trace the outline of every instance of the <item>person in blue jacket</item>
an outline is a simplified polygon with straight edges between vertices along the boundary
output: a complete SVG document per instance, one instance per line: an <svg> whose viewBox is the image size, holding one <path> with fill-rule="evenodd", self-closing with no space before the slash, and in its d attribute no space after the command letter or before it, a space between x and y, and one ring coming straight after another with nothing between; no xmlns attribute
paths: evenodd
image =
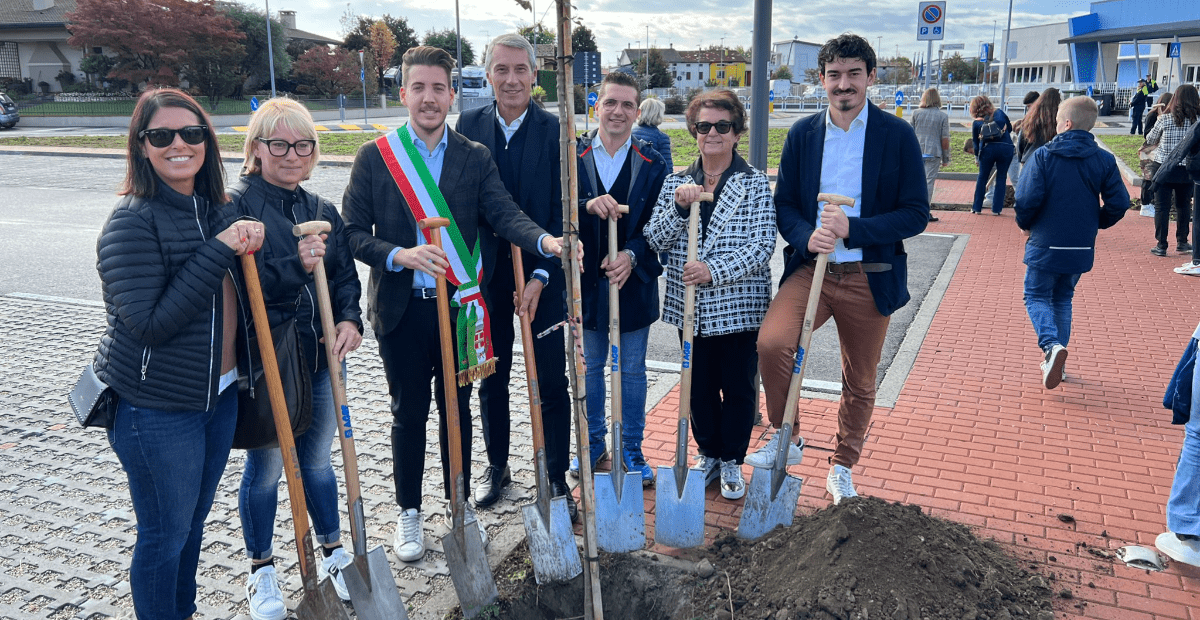
<svg viewBox="0 0 1200 620"><path fill-rule="evenodd" d="M1099 115L1096 103L1088 97L1074 97L1062 102L1057 115L1057 137L1036 151L1020 179L1016 192L1016 222L1021 229L1029 232L1024 261L1027 266L1023 297L1043 355L1041 364L1043 386L1052 390L1062 381L1071 327L1073 293L1081 275L1093 268L1097 231L1114 226L1129 208L1130 199L1113 155L1099 147L1090 131Z"/></svg>

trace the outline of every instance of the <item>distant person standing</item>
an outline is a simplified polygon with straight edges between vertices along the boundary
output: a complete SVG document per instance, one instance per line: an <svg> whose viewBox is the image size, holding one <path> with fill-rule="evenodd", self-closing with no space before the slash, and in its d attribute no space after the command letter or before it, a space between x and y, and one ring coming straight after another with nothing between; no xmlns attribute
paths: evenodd
<svg viewBox="0 0 1200 620"><path fill-rule="evenodd" d="M1144 134L1143 123L1143 115L1149 101L1149 97L1145 80L1139 80L1136 88L1130 101L1130 114L1131 121L1130 135Z"/></svg>
<svg viewBox="0 0 1200 620"><path fill-rule="evenodd" d="M648 98L641 103L639 120L632 133L633 137L649 143L656 149L666 162L666 170L668 174L673 172L673 162L670 137L658 128L664 119L665 105L662 101L656 98Z"/></svg>
<svg viewBox="0 0 1200 620"><path fill-rule="evenodd" d="M1170 211L1173 203L1176 211L1176 239L1178 252L1191 252L1192 247L1188 240L1193 186L1183 164L1166 168L1161 166L1179 143L1183 141L1189 130L1200 115L1200 95L1194 85L1182 84L1176 90L1168 106L1146 138L1146 144L1159 146L1152 157L1160 166L1154 175L1155 197L1155 229L1156 245L1150 252L1157 256L1166 256L1168 247L1167 238L1170 222Z"/></svg>
<svg viewBox="0 0 1200 620"><path fill-rule="evenodd" d="M1014 146L1011 139L1012 123L1004 112L995 108L990 99L985 94L974 97L970 105L970 112L974 120L972 127L972 139L979 169L972 208L972 213L981 214L986 185L992 170L996 170L995 188L1001 196L993 199L992 206L992 214L999 216L1004 205L1003 194L1009 167L1014 156Z"/></svg>
<svg viewBox="0 0 1200 620"><path fill-rule="evenodd" d="M939 169L950 164L950 135L948 114L941 109L941 99L937 88L928 88L922 96L919 109L914 113L911 122L922 149L928 195L932 207L936 179ZM938 218L930 214L928 222L937 222Z"/></svg>
<svg viewBox="0 0 1200 620"><path fill-rule="evenodd" d="M1030 232L1024 259L1027 269L1024 285L1024 301L1042 352L1041 368L1043 386L1048 389L1056 388L1063 379L1071 328L1073 294L1080 277L1093 268L1097 230L1112 227L1128 211L1129 197L1114 156L1100 148L1090 132L1098 115L1098 107L1090 97L1075 97L1063 102L1057 114L1057 137L1034 154L1017 188L1015 210L1018 227Z"/></svg>

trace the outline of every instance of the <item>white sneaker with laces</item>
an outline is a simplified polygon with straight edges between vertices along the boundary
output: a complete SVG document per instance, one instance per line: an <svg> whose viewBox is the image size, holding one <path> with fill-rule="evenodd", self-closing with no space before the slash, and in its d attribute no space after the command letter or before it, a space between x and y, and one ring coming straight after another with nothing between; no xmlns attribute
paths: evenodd
<svg viewBox="0 0 1200 620"><path fill-rule="evenodd" d="M832 496L834 501L834 505L837 505L844 499L858 496L853 485L851 470L843 466L835 464L831 467L827 476L827 490Z"/></svg>
<svg viewBox="0 0 1200 620"><path fill-rule="evenodd" d="M423 518L420 512L416 508L404 510L400 513L393 543L395 553L400 560L406 562L418 561L423 558L425 551L423 524Z"/></svg>
<svg viewBox="0 0 1200 620"><path fill-rule="evenodd" d="M344 601L349 601L350 599L343 575L341 571L353 561L353 556L341 547L337 547L328 558L324 556L318 567L318 582L329 576L339 597Z"/></svg>
<svg viewBox="0 0 1200 620"><path fill-rule="evenodd" d="M721 460L704 455L698 455L696 458L696 466L704 472L704 486L706 487L719 477L721 472Z"/></svg>
<svg viewBox="0 0 1200 620"><path fill-rule="evenodd" d="M486 548L489 542L487 531L477 512L475 518L480 534L481 540L484 547ZM453 522L452 515L452 508L448 503L446 506L445 517L447 529L451 527Z"/></svg>
<svg viewBox="0 0 1200 620"><path fill-rule="evenodd" d="M284 620L287 615L287 610L282 593L278 585L277 576L274 566L269 565L255 571L249 576L246 586L246 596L249 607L249 614L252 620Z"/></svg>
<svg viewBox="0 0 1200 620"><path fill-rule="evenodd" d="M1174 269L1174 272L1178 274L1196 276L1200 276L1200 264L1193 264L1190 260L1181 266Z"/></svg>
<svg viewBox="0 0 1200 620"><path fill-rule="evenodd" d="M764 468L772 468L777 453L781 435L777 431L770 441L762 448L746 458L745 462L753 467ZM803 441L801 437L799 445L788 442L787 466L793 466L801 463L803 454Z"/></svg>
<svg viewBox="0 0 1200 620"><path fill-rule="evenodd" d="M721 494L724 498L732 500L740 499L745 495L746 487L740 465L733 460L720 461Z"/></svg>
<svg viewBox="0 0 1200 620"><path fill-rule="evenodd" d="M1042 372L1043 384L1046 389L1054 389L1060 384L1064 376L1063 370L1067 356L1067 349L1059 344L1055 344L1046 352L1044 360L1040 365Z"/></svg>

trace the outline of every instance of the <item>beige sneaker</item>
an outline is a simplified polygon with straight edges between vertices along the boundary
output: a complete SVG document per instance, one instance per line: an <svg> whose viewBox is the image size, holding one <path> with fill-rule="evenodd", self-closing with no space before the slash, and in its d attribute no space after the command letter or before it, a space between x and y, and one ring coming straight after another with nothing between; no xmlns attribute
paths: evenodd
<svg viewBox="0 0 1200 620"><path fill-rule="evenodd" d="M399 516L393 544L395 553L400 560L406 562L413 562L422 559L425 553L425 548L423 526L423 517L418 509L408 509L402 511Z"/></svg>
<svg viewBox="0 0 1200 620"><path fill-rule="evenodd" d="M844 499L858 496L853 485L851 470L843 466L835 464L831 467L827 476L827 490L832 496L834 501L834 505L838 505Z"/></svg>

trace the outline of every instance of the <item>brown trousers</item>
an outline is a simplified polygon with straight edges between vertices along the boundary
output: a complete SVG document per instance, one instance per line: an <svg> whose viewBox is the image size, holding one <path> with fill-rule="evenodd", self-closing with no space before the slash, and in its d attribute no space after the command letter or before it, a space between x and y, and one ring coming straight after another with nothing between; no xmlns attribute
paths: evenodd
<svg viewBox="0 0 1200 620"><path fill-rule="evenodd" d="M859 461L875 403L877 370L890 318L878 313L865 273L827 274L824 279L814 325L814 331L832 317L838 326L842 363L842 393L838 415L837 447L830 462L850 468ZM814 272L812 264L799 268L783 282L762 323L757 344L769 419L774 428L782 425L788 390ZM799 433L798 424L793 426L793 438Z"/></svg>

